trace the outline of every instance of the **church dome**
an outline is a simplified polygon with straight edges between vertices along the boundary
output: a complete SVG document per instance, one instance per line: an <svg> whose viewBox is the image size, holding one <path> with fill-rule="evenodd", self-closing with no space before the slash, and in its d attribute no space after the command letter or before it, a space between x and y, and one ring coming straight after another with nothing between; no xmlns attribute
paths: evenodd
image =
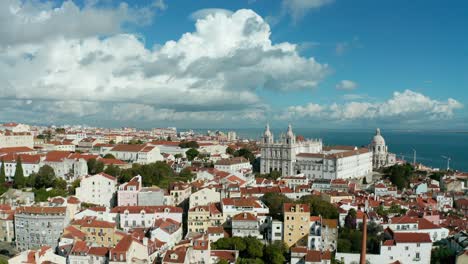
<svg viewBox="0 0 468 264"><path fill-rule="evenodd" d="M264 137L272 137L272 134L269 127L269 124L267 124L266 127L264 134Z"/></svg>
<svg viewBox="0 0 468 264"><path fill-rule="evenodd" d="M288 128L288 130L286 135L287 135L288 138L294 138L294 135L292 131L292 127L289 123Z"/></svg>
<svg viewBox="0 0 468 264"><path fill-rule="evenodd" d="M377 146L377 145L384 146L385 144L385 140L381 134L380 130L381 129L377 128L375 136L373 138L372 145Z"/></svg>

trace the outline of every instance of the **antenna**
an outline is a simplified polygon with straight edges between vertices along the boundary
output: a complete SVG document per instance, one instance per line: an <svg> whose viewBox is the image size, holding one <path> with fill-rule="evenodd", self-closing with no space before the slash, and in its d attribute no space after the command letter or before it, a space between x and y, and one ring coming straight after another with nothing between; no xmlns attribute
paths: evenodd
<svg viewBox="0 0 468 264"><path fill-rule="evenodd" d="M447 156L440 156L444 159L447 160L447 171L451 170L450 169L450 164L451 158Z"/></svg>

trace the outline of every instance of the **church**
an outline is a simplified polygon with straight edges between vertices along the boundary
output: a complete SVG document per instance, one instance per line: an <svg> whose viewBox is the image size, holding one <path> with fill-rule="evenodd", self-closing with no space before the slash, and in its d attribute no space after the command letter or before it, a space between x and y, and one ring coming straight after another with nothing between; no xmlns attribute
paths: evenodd
<svg viewBox="0 0 468 264"><path fill-rule="evenodd" d="M274 171L279 171L282 176L289 176L298 174L302 174L311 179L337 179L360 178L368 175L372 173L373 153L371 149L367 148L360 148L352 146L340 146L324 147L321 139L306 140L297 138L293 132L291 125L289 125L286 134L282 134L276 142L274 136L267 124L262 139L261 146L261 152L260 173L265 174Z"/></svg>
<svg viewBox="0 0 468 264"><path fill-rule="evenodd" d="M394 165L396 162L396 154L390 153L388 152L388 148L379 128L377 128L376 133L370 145L370 148L373 153L373 167L374 169L378 169L384 167L388 167Z"/></svg>

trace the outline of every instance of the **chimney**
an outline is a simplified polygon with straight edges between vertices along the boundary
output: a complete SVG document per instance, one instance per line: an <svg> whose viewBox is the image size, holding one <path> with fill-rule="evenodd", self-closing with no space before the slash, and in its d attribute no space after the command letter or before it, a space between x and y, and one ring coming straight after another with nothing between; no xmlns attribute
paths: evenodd
<svg viewBox="0 0 468 264"><path fill-rule="evenodd" d="M363 231L361 247L360 260L360 264L366 264L366 257L367 233L367 215L368 214L364 213L363 218Z"/></svg>

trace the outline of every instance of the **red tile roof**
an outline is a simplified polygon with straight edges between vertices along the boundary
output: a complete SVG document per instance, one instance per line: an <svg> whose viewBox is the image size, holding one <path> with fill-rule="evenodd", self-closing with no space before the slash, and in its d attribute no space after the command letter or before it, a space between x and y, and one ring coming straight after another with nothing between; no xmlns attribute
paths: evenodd
<svg viewBox="0 0 468 264"><path fill-rule="evenodd" d="M103 172L101 172L101 173L93 175L87 175L86 178L97 177L103 177L108 179L112 181L116 181L118 180L114 177Z"/></svg>
<svg viewBox="0 0 468 264"><path fill-rule="evenodd" d="M140 152L148 145L144 144L120 144L113 147L111 151L124 152Z"/></svg>
<svg viewBox="0 0 468 264"><path fill-rule="evenodd" d="M82 254L86 255L88 253L89 249L85 241L76 241L70 253L73 255L82 255Z"/></svg>
<svg viewBox="0 0 468 264"><path fill-rule="evenodd" d="M163 261L165 263L184 263L186 258L187 250L184 248L178 248L180 249L172 250L168 250L165 255Z"/></svg>
<svg viewBox="0 0 468 264"><path fill-rule="evenodd" d="M432 243L429 233L405 233L395 232L394 235L394 240L398 243Z"/></svg>
<svg viewBox="0 0 468 264"><path fill-rule="evenodd" d="M112 229L116 227L116 224L112 222L102 221L104 220L98 220L94 217L92 217L88 216L81 219L76 220L71 223L71 225L76 225L82 227L101 228L110 228Z"/></svg>
<svg viewBox="0 0 468 264"><path fill-rule="evenodd" d="M226 166L232 165L245 163L249 163L249 161L243 157L233 157L235 158L223 159L222 159L216 162L215 165L219 165Z"/></svg>
<svg viewBox="0 0 468 264"><path fill-rule="evenodd" d="M211 257L215 257L221 260L221 259L229 261L229 263L235 263L236 259L236 252L232 250L211 250L210 253Z"/></svg>
<svg viewBox="0 0 468 264"><path fill-rule="evenodd" d="M72 204L79 204L81 202L78 198L74 196L71 196L67 198L67 203Z"/></svg>
<svg viewBox="0 0 468 264"><path fill-rule="evenodd" d="M35 150L25 146L19 146L21 147L14 147L0 148L0 153L16 153L27 152L31 152Z"/></svg>
<svg viewBox="0 0 468 264"><path fill-rule="evenodd" d="M261 208L261 204L260 204L258 199L248 197L250 198L224 198L222 199L222 203L225 207L225 205L240 207L248 207Z"/></svg>
<svg viewBox="0 0 468 264"><path fill-rule="evenodd" d="M235 221L257 221L257 217L254 215L250 213L240 213L236 215L235 215L232 220Z"/></svg>
<svg viewBox="0 0 468 264"><path fill-rule="evenodd" d="M142 211L144 211L147 213L161 213L166 211L167 209L169 213L182 213L183 209L179 207L171 206L118 206L111 209L111 213L123 213L127 211L132 214L138 214Z"/></svg>
<svg viewBox="0 0 468 264"><path fill-rule="evenodd" d="M103 257L107 255L109 251L109 248L103 247L90 247L88 253L88 255L100 256Z"/></svg>
<svg viewBox="0 0 468 264"><path fill-rule="evenodd" d="M309 212L310 214L310 209L309 205L305 204L299 204L285 203L283 206L283 212L292 212L292 208L296 208L297 207L303 210L301 211L303 212ZM300 211L294 211L297 212L302 212Z"/></svg>
<svg viewBox="0 0 468 264"><path fill-rule="evenodd" d="M121 160L112 158L100 158L99 161L100 161L105 165L117 165L115 166L122 165L127 165L127 163Z"/></svg>
<svg viewBox="0 0 468 264"><path fill-rule="evenodd" d="M22 163L25 164L38 164L40 161L41 157L40 155L20 154L10 153L2 156L0 156L0 160L4 160L5 162L12 163L16 163L16 161L18 158L19 157L20 158Z"/></svg>
<svg viewBox="0 0 468 264"><path fill-rule="evenodd" d="M30 206L32 207L27 206L17 207L15 214L65 214L66 212L66 207L46 207Z"/></svg>

